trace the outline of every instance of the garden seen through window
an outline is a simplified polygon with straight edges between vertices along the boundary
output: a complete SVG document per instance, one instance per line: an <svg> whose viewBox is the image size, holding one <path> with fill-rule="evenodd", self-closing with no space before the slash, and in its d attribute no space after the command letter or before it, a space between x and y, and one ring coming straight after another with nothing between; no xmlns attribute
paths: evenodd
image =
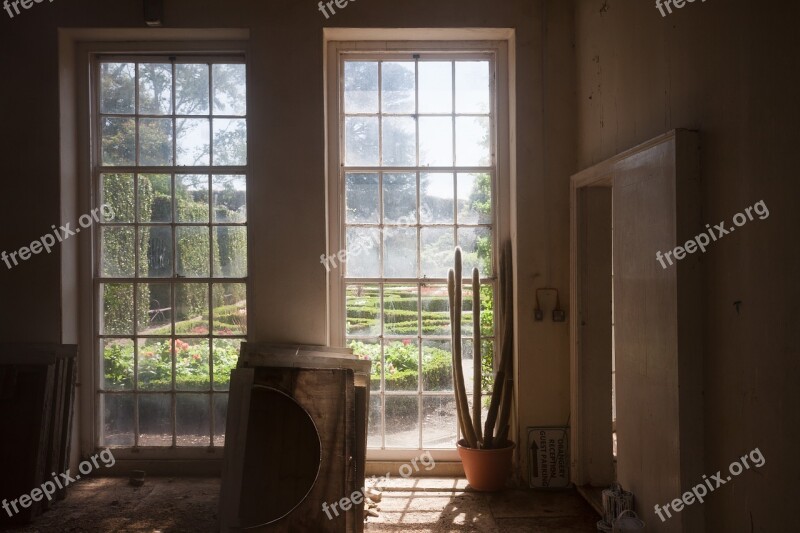
<svg viewBox="0 0 800 533"><path fill-rule="evenodd" d="M187 57L149 58L100 56L94 65L96 96L94 116L96 149L94 179L96 204L109 204L115 215L102 221L95 237L96 260L94 282L98 316L96 333L100 367L99 399L100 432L98 445L130 447L223 446L230 371L236 365L240 344L247 334L247 146L246 71L243 61Z"/></svg>
<svg viewBox="0 0 800 533"><path fill-rule="evenodd" d="M464 274L469 277L476 266L484 282L481 295L472 295L469 287L464 287L463 348L467 391L472 388L472 309L476 298L482 307L483 383L490 394L494 347L495 260L493 255L495 234L494 187L496 176L494 140L494 57L490 54L438 54L434 57L343 54L339 69L342 79L340 136L342 145L341 186L343 193L343 238L347 251L344 280L347 346L373 362L368 446L381 449L453 449L458 436L454 402L446 277L456 245L464 249Z"/></svg>

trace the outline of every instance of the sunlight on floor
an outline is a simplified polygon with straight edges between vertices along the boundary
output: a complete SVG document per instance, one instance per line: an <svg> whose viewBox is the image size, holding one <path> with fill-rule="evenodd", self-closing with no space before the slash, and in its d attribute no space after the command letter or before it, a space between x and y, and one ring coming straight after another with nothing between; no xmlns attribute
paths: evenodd
<svg viewBox="0 0 800 533"><path fill-rule="evenodd" d="M565 490L547 492L518 489L510 489L496 494L485 494L469 490L465 479L441 479L420 478L407 480L395 479L386 484L377 518L368 518L365 532L482 532L570 533L596 531L597 516L588 505L575 491Z"/></svg>

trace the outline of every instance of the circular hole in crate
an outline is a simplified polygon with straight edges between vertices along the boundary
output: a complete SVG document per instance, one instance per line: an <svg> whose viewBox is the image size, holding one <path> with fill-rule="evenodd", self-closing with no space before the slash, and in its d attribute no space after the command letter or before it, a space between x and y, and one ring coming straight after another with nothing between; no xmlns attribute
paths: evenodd
<svg viewBox="0 0 800 533"><path fill-rule="evenodd" d="M242 526L246 528L269 524L286 516L305 500L315 483L319 473L321 461L321 443L317 429L310 415L294 398L274 388L258 385L252 388L246 444L247 455L244 468L241 495ZM238 453L232 449L226 449L226 453Z"/></svg>

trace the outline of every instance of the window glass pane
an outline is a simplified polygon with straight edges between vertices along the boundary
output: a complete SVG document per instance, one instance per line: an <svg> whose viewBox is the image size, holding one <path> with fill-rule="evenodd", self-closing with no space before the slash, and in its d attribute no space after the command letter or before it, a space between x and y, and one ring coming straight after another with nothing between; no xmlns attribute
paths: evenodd
<svg viewBox="0 0 800 533"><path fill-rule="evenodd" d="M165 115L172 113L172 66L168 64L149 64L143 63L138 65L139 69L139 114L148 115Z"/></svg>
<svg viewBox="0 0 800 533"><path fill-rule="evenodd" d="M385 396L386 424L386 448L411 448L415 449L419 447L418 396Z"/></svg>
<svg viewBox="0 0 800 533"><path fill-rule="evenodd" d="M383 183L384 223L389 224L414 225L416 222L416 202L417 196L416 175L412 173L410 174L384 174Z"/></svg>
<svg viewBox="0 0 800 533"><path fill-rule="evenodd" d="M383 166L412 166L416 164L416 132L415 119L412 117L383 117Z"/></svg>
<svg viewBox="0 0 800 533"><path fill-rule="evenodd" d="M193 446L198 447L211 445L210 431L211 427L210 404L210 397L206 394L181 394L176 396L176 430L178 446Z"/></svg>
<svg viewBox="0 0 800 533"><path fill-rule="evenodd" d="M218 446L221 447L225 445L226 421L228 402L228 394L213 394L214 408L214 446Z"/></svg>
<svg viewBox="0 0 800 533"><path fill-rule="evenodd" d="M214 226L213 231L213 252L214 258L213 273L214 277L233 278L243 278L247 276L247 228L239 226Z"/></svg>
<svg viewBox="0 0 800 533"><path fill-rule="evenodd" d="M473 343L471 339L462 337L462 369L464 377L465 389L469 392L473 391L474 378L473 359L474 361ZM462 335L467 335L467 333L462 330Z"/></svg>
<svg viewBox="0 0 800 533"><path fill-rule="evenodd" d="M171 227L145 226L139 228L139 252L140 256L144 261L139 270L139 276L144 277L163 278L172 276L173 254L172 231Z"/></svg>
<svg viewBox="0 0 800 533"><path fill-rule="evenodd" d="M369 413L368 432L368 447L382 447L382 433L383 429L382 418L382 403L380 394L371 394L370 397ZM372 386L370 390L375 390Z"/></svg>
<svg viewBox="0 0 800 533"><path fill-rule="evenodd" d="M207 223L209 220L209 175L176 175L176 198L175 205L177 222L186 223Z"/></svg>
<svg viewBox="0 0 800 533"><path fill-rule="evenodd" d="M419 291L417 285L384 285L385 335L417 336L419 332L418 319L418 295Z"/></svg>
<svg viewBox="0 0 800 533"><path fill-rule="evenodd" d="M488 61L457 61L455 65L456 91L456 113L475 113L486 114L490 112L490 89L489 66Z"/></svg>
<svg viewBox="0 0 800 533"><path fill-rule="evenodd" d="M214 175L212 178L213 206L214 222L225 223L223 222L240 223L245 223L247 220L247 194L246 177L243 175Z"/></svg>
<svg viewBox="0 0 800 533"><path fill-rule="evenodd" d="M464 276L470 279L462 284L462 313L461 334L463 338L471 338L473 333L473 295L471 279L471 272L464 271ZM466 345L463 349L462 359L467 357Z"/></svg>
<svg viewBox="0 0 800 533"><path fill-rule="evenodd" d="M143 394L138 397L139 401L139 445L144 446L171 446L173 430L172 425L172 397L167 394Z"/></svg>
<svg viewBox="0 0 800 533"><path fill-rule="evenodd" d="M100 403L102 411L103 433L103 441L106 446L134 446L134 396L131 394L123 394L105 395L100 395Z"/></svg>
<svg viewBox="0 0 800 533"><path fill-rule="evenodd" d="M139 174L138 181L139 222L168 223L172 221L172 184L171 175L167 174Z"/></svg>
<svg viewBox="0 0 800 533"><path fill-rule="evenodd" d="M419 129L420 143L419 147L420 159L420 166L453 166L453 122L451 117L420 117L419 122Z"/></svg>
<svg viewBox="0 0 800 533"><path fill-rule="evenodd" d="M416 338L411 339L393 340L384 341L385 381L385 390L390 391L418 391L419 346Z"/></svg>
<svg viewBox="0 0 800 533"><path fill-rule="evenodd" d="M442 340L423 340L423 347L422 355L423 365L423 389L427 391L453 391L452 360L450 342Z"/></svg>
<svg viewBox="0 0 800 533"><path fill-rule="evenodd" d="M443 449L454 448L456 441L456 431L457 423L455 399L451 396L430 396L423 398L423 449Z"/></svg>
<svg viewBox="0 0 800 533"><path fill-rule="evenodd" d="M133 389L134 369L134 344L132 339L105 339L101 342L103 353L103 377L100 385L103 390L116 391Z"/></svg>
<svg viewBox="0 0 800 533"><path fill-rule="evenodd" d="M481 284L481 306L482 311L481 320L481 332L482 336L489 336L494 335L494 316L493 312L494 306L494 286L487 284Z"/></svg>
<svg viewBox="0 0 800 533"><path fill-rule="evenodd" d="M448 294L447 285L439 284L425 284L421 289L422 321L422 336L441 336L450 335L449 301ZM425 353L423 344L423 355Z"/></svg>
<svg viewBox="0 0 800 533"><path fill-rule="evenodd" d="M381 313L380 290L379 285L348 285L346 289L346 335L365 336L376 336L381 334ZM371 353L361 353L361 355L375 355Z"/></svg>
<svg viewBox="0 0 800 533"><path fill-rule="evenodd" d="M344 65L344 105L345 113L378 113L378 62L359 62L347 61Z"/></svg>
<svg viewBox="0 0 800 533"><path fill-rule="evenodd" d="M482 392L488 398L490 398L493 390L494 376L494 369L493 365L494 359L494 339L484 339L481 340L482 346L482 351L481 355L482 363Z"/></svg>
<svg viewBox="0 0 800 533"><path fill-rule="evenodd" d="M467 277L471 276L472 269L476 267L479 269L481 277L487 277L491 276L492 255L491 232L489 228L485 227L461 227L458 229L459 243L463 251L462 260L464 276Z"/></svg>
<svg viewBox="0 0 800 533"><path fill-rule="evenodd" d="M247 127L245 119L213 119L213 164L216 166L239 166L247 164Z"/></svg>
<svg viewBox="0 0 800 533"><path fill-rule="evenodd" d="M409 228L389 227L384 230L384 277L395 278L415 278L417 275L417 228Z"/></svg>
<svg viewBox="0 0 800 533"><path fill-rule="evenodd" d="M242 283L213 284L213 311L214 317L213 334L222 336L241 335L247 335L247 312L246 285Z"/></svg>
<svg viewBox="0 0 800 533"><path fill-rule="evenodd" d="M172 119L158 119L147 118L143 119L139 119L139 165L146 166L162 166L171 165L173 161L172 154Z"/></svg>
<svg viewBox="0 0 800 533"><path fill-rule="evenodd" d="M489 166L491 162L489 146L491 141L490 134L490 122L488 117L456 117L456 164L459 166Z"/></svg>
<svg viewBox="0 0 800 533"><path fill-rule="evenodd" d="M102 277L133 277L135 272L134 267L134 230L130 227L101 227L101 234L100 271Z"/></svg>
<svg viewBox="0 0 800 533"><path fill-rule="evenodd" d="M209 119L182 119L180 118L176 120L176 165L181 166L208 166L210 159L210 123Z"/></svg>
<svg viewBox="0 0 800 533"><path fill-rule="evenodd" d="M421 211L421 224L453 224L454 220L454 178L452 173L420 173Z"/></svg>
<svg viewBox="0 0 800 533"><path fill-rule="evenodd" d="M492 179L489 173L471 174L459 173L457 177L458 213L458 224L490 224L493 219L492 190Z"/></svg>
<svg viewBox="0 0 800 533"><path fill-rule="evenodd" d="M207 335L209 331L209 289L206 283L180 283L175 285L176 311L176 317L175 330L176 334L191 335Z"/></svg>
<svg viewBox="0 0 800 533"><path fill-rule="evenodd" d="M189 278L210 277L210 243L209 228L205 226L176 227L176 270L179 277Z"/></svg>
<svg viewBox="0 0 800 533"><path fill-rule="evenodd" d="M172 377L173 373L172 362L172 354L174 342L168 339L140 338L137 340L138 354L138 386L139 390L156 391L168 391L172 389Z"/></svg>
<svg viewBox="0 0 800 533"><path fill-rule="evenodd" d="M114 114L133 114L135 110L135 63L102 63L100 67L101 82L100 86L100 112Z"/></svg>
<svg viewBox="0 0 800 533"><path fill-rule="evenodd" d="M135 156L136 136L135 119L131 118L123 118L103 117L101 121L102 153L101 161L103 165L110 166L131 166L135 164Z"/></svg>
<svg viewBox="0 0 800 533"><path fill-rule="evenodd" d="M215 115L227 115L242 116L246 114L247 108L246 81L246 66L242 64L215 64L212 68L213 98L213 111Z"/></svg>
<svg viewBox="0 0 800 533"><path fill-rule="evenodd" d="M347 345L359 359L371 361L371 372L370 391L376 392L381 390L382 370L381 342L377 339L364 339L361 338L348 341Z"/></svg>
<svg viewBox="0 0 800 533"><path fill-rule="evenodd" d="M133 284L105 284L101 286L101 304L103 309L100 333L104 335L133 335Z"/></svg>
<svg viewBox="0 0 800 533"><path fill-rule="evenodd" d="M379 174L348 173L345 178L346 210L346 223L364 223L377 224L380 220L379 183Z"/></svg>
<svg viewBox="0 0 800 533"><path fill-rule="evenodd" d="M418 63L419 75L419 113L453 113L452 74L452 62L429 62Z"/></svg>
<svg viewBox="0 0 800 533"><path fill-rule="evenodd" d="M382 62L382 113L415 113L415 62Z"/></svg>
<svg viewBox="0 0 800 533"><path fill-rule="evenodd" d="M103 174L101 177L101 184L100 201L101 205L108 205L111 209L111 219L104 217L104 222L119 222L128 223L133 222L135 200L134 195L134 180L132 174Z"/></svg>
<svg viewBox="0 0 800 533"><path fill-rule="evenodd" d="M183 115L209 115L209 78L208 65L202 64L176 64L176 114Z"/></svg>
<svg viewBox="0 0 800 533"><path fill-rule="evenodd" d="M377 166L379 162L378 148L379 144L378 140L379 134L378 121L378 117L347 117L345 120L345 139L346 155L345 157L347 166Z"/></svg>
<svg viewBox="0 0 800 533"><path fill-rule="evenodd" d="M186 338L175 340L175 355L176 361L175 382L176 390L191 391L206 391L210 389L210 365L209 361L210 345L208 339Z"/></svg>
<svg viewBox="0 0 800 533"><path fill-rule="evenodd" d="M230 378L231 372L237 367L242 339L228 338L216 338L212 340L213 354L214 389L227 391L230 387Z"/></svg>
<svg viewBox="0 0 800 533"><path fill-rule="evenodd" d="M381 238L380 229L351 227L347 229L347 260L346 264L347 276L355 278L376 277L380 276L379 245Z"/></svg>
<svg viewBox="0 0 800 533"><path fill-rule="evenodd" d="M172 308L171 285L167 283L156 283L152 284L140 283L137 287L138 316L137 325L137 333L152 335L168 335L172 333L171 321L173 313Z"/></svg>

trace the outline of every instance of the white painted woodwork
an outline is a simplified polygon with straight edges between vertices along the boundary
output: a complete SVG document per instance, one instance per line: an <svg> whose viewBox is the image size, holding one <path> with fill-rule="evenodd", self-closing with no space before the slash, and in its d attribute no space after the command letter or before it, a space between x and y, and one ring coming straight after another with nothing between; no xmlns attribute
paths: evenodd
<svg viewBox="0 0 800 533"><path fill-rule="evenodd" d="M702 331L701 256L696 253L665 269L656 261L656 251L666 252L701 232L697 133L677 129L574 175L573 180L573 207L581 207L575 200L578 189L589 185L611 185L613 192L613 244L618 460L618 482L635 494L637 510L648 517L648 530L658 532L684 532L703 531L703 506L690 506L663 523L651 513L655 504L665 504L682 495L703 473ZM583 444L592 434L592 423L582 416L583 392L595 390L606 377L593 374L592 350L578 342L577 317L573 316L573 411L576 415L573 431L575 482L589 481L593 469L586 467L594 448ZM573 227L573 298L577 298L576 284L580 276L578 231ZM573 225L580 218L573 208Z"/></svg>

